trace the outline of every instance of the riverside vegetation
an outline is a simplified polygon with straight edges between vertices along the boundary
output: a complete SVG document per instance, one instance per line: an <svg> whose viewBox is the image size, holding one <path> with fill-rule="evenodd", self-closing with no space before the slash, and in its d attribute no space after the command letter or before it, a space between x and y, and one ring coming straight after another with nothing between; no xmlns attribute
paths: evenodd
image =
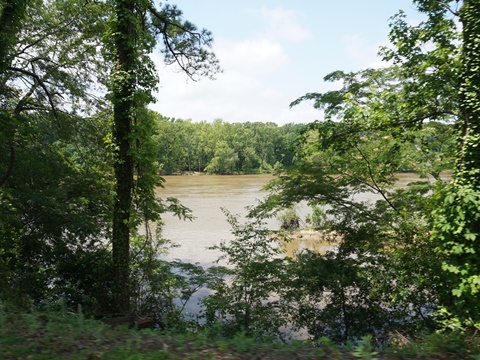
<svg viewBox="0 0 480 360"><path fill-rule="evenodd" d="M401 11L391 18L390 45L379 50L388 67L354 72L333 71L324 80L339 82L339 89L321 93L309 93L292 102L292 106L308 100L324 112L324 120L302 125L204 123L167 119L147 109L157 82L149 55L160 43L167 64L177 63L188 77L212 76L222 70L210 49L212 34L184 20L178 7L134 0L84 1L0 0L0 147L0 358L294 358L480 358L479 264L480 216L480 98L480 2L473 0L455 1L413 0L425 21L412 26ZM198 264L162 260L160 256L171 244L161 236L161 215L169 211L187 220L194 215L175 198L157 199L153 189L164 184L159 174L199 170L220 174L274 171L276 175L263 202L249 209L249 218L244 222L224 209L235 239L215 246L226 266L203 268ZM305 250L286 257L278 243L289 239L290 229L300 223L293 208L302 200L311 206L310 225L335 240L335 250L322 253ZM184 305L198 289L207 287L211 292L201 300L199 315L185 314ZM404 171L414 172L422 178L401 189L394 186L396 173ZM272 234L263 221L272 215L283 219L285 231ZM139 224L158 223L159 232L138 233ZM377 194L380 200L363 203L358 196L368 191ZM295 340L296 333L303 333L304 341ZM441 175L454 174L449 182Z"/></svg>

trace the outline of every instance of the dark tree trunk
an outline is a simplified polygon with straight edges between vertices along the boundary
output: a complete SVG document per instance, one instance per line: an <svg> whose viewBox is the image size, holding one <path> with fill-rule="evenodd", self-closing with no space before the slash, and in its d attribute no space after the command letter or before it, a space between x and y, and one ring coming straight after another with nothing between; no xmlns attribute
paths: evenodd
<svg viewBox="0 0 480 360"><path fill-rule="evenodd" d="M133 97L135 89L134 65L135 59L135 34L133 21L134 17L135 2L130 0L117 0L116 5L116 15L117 19L115 44L116 48L116 64L113 94L114 122L114 140L117 147L116 157L114 166L116 182L115 190L116 196L114 208L112 242L115 290L115 308L111 309L116 313L128 314L130 310L130 294L129 279L130 271L129 262L130 228L132 205L132 194L134 183L133 175L134 167L131 151L131 141L132 121L134 114L134 104Z"/></svg>

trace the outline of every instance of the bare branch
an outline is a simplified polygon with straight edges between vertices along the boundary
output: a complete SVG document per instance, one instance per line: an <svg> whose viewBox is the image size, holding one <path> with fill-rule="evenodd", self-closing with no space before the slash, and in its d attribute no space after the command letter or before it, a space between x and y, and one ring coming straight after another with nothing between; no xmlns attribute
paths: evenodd
<svg viewBox="0 0 480 360"><path fill-rule="evenodd" d="M439 0L436 1L445 8L451 13L455 16L460 16L460 13L458 11L454 11L448 4L443 1Z"/></svg>
<svg viewBox="0 0 480 360"><path fill-rule="evenodd" d="M366 162L368 171L369 172L369 176L374 186L370 186L372 188L379 192L382 197L395 212L398 212L397 208L394 205L387 196L383 190L378 184L373 173L371 164L369 160L365 154L362 151L358 145L354 146L360 154L364 161Z"/></svg>
<svg viewBox="0 0 480 360"><path fill-rule="evenodd" d="M27 70L22 69L13 67L8 67L7 70L18 72L27 75L31 77L41 86L45 93L52 109L52 111L56 119L58 120L58 115L51 95L49 91L41 78L36 74Z"/></svg>

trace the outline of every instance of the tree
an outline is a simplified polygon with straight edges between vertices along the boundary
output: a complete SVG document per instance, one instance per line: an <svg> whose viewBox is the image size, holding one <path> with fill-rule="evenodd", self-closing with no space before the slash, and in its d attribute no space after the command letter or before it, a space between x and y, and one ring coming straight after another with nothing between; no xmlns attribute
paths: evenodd
<svg viewBox="0 0 480 360"><path fill-rule="evenodd" d="M59 123L70 116L77 116L80 112L91 115L99 104L95 98L87 96L94 85L102 86L101 74L109 64L99 60L97 48L101 41L99 36L103 31L103 24L100 19L105 8L103 4L85 4L74 1L45 3L38 0L28 2L18 1L6 3L1 16L13 16L11 20L6 19L2 26L12 25L2 35L2 52L0 60L2 64L0 75L2 111L2 145L8 147L3 150L10 154L8 166L0 179L0 184L4 184L14 167L15 137L26 124L20 117L25 113L34 112L53 117ZM27 26L23 26L17 37L12 31L19 31L22 18ZM13 3L18 3L13 13L9 10Z"/></svg>
<svg viewBox="0 0 480 360"><path fill-rule="evenodd" d="M134 165L131 150L131 142L132 124L135 114L134 99L136 87L136 79L135 72L139 54L135 44L145 42L136 8L136 1L120 1L114 1L115 11L115 26L113 30L116 53L114 59L115 70L112 75L113 81L112 97L114 118L114 143L117 147L115 163L114 162L116 183L115 190L116 196L113 215L112 238L112 251L114 268L115 300L115 310L120 314L129 313L130 309L130 259L129 255L130 247L130 237L132 204L134 183ZM140 14L146 10L139 8Z"/></svg>
<svg viewBox="0 0 480 360"><path fill-rule="evenodd" d="M288 313L286 309L290 306L280 296L288 279L287 267L288 260L282 256L282 250L279 244L279 238L272 237L271 231L267 229L262 219L251 220L241 224L238 215L234 215L222 208L232 229L231 231L235 238L229 242L222 241L219 245L211 248L221 251L221 255L217 262L224 260L231 267L213 267L207 270L212 280L208 282L209 286L213 293L205 297L202 301L204 316L209 327L214 330L216 325L222 325L222 336L232 336L242 331L249 336L262 337L274 336L285 337L280 328L289 324Z"/></svg>
<svg viewBox="0 0 480 360"><path fill-rule="evenodd" d="M229 147L226 141L219 141L216 145L214 157L207 166L205 170L210 173L226 174L230 174L234 172L237 163L239 159L237 154L234 149Z"/></svg>
<svg viewBox="0 0 480 360"><path fill-rule="evenodd" d="M104 27L105 4L70 1L50 1L2 2L2 16L6 16L10 5L14 3L18 19L1 25L14 24L17 32L13 33L8 29L0 36L9 44L2 43L2 70L0 74L0 100L2 107L0 114L1 171L0 204L1 217L0 224L0 253L4 283L2 290L11 291L12 298L24 299L28 297L35 302L79 299L83 297L85 308L96 291L103 287L102 296L108 304L109 298L106 283L100 280L96 285L81 278L85 273L71 267L74 258L78 268L88 268L92 276L100 268L91 265L105 259L105 252L98 251L101 239L106 239L110 225L109 212L111 203L110 192L111 179L108 175L111 171L105 160L104 142L106 119L102 101L92 95L94 86L99 92L104 83L101 75L110 63L100 60L99 48ZM100 273L108 274L109 262L105 262Z"/></svg>
<svg viewBox="0 0 480 360"><path fill-rule="evenodd" d="M156 150L150 138L155 130L153 117L146 109L157 81L149 55L157 41L164 44L166 63L176 62L190 76L203 75L210 76L218 70L218 63L213 53L208 50L212 40L209 31L198 31L194 25L181 19L181 13L176 7L168 5L157 11L152 3L135 1L87 2L74 0L46 2L36 0L0 2L2 22L1 49L1 147L0 202L3 214L1 230L6 251L2 253L2 263L19 264L30 259L36 248L47 254L38 261L37 274L46 274L44 285L52 283L53 268L66 270L54 282L67 284L67 262L78 263L71 254L93 250L99 238L109 238L112 230L116 285L116 306L105 306L116 312L128 312L129 238L141 221L156 220L162 212L172 210L185 215L185 210L175 200L163 202L155 199L154 186L160 183L154 163ZM113 107L113 134L104 133L110 110L101 96L108 82L109 99ZM30 166L25 154L32 151L45 164L45 169L55 169L50 175L35 166ZM111 195L112 171L107 162L103 140L108 144L116 179L114 192L117 196L112 201ZM97 227L90 226L90 218L94 202L98 208ZM33 197L22 206L15 205L29 193L50 195ZM21 228L22 217L30 223L28 236ZM30 170L38 170L38 181L24 182L34 178ZM45 217L49 212L57 215L58 223ZM56 206L63 203L61 199L67 199L72 208ZM98 191L85 192L95 182L98 186ZM104 76L110 68L114 69L109 80ZM113 220L103 217L113 209ZM19 245L23 243L33 245L29 250ZM54 177L63 173L66 178L61 180ZM82 184L78 178L88 177ZM16 161L21 168L15 170ZM97 203L91 199L98 195Z"/></svg>
<svg viewBox="0 0 480 360"><path fill-rule="evenodd" d="M269 171L276 163L291 162L293 157L290 148L298 135L301 125L288 124L280 127L274 124L248 123L229 123L217 119L212 124L205 121L198 123L192 123L191 120L173 119L165 118L158 114L157 124L158 132L154 140L160 145L157 157L162 173L167 174L180 173L184 171L207 171L221 173L253 173ZM221 171L217 168L221 157L233 159L233 165ZM231 156L224 152L220 157L220 148L229 147ZM263 165L259 154L269 154ZM253 130L259 128L258 134ZM238 157L236 161L234 154Z"/></svg>
<svg viewBox="0 0 480 360"><path fill-rule="evenodd" d="M136 218L133 192L135 187L134 173L135 161L133 149L136 143L143 140L152 134L135 131L135 124L139 125L139 111L153 100L151 95L156 83L156 78L152 72L153 68L148 56L156 44L156 39L160 39L164 46L163 51L167 65L175 63L190 77L199 75L210 76L219 70L217 61L213 53L207 50L212 42L211 34L205 30L199 31L191 22L181 20L182 13L174 6L167 4L159 11L151 1L121 0L113 0L114 12L111 22L110 34L113 42L107 45L112 55L111 59L114 64L114 69L111 74L111 100L113 104L113 143L115 147L114 162L116 183L115 188L116 198L114 208L112 234L112 246L115 277L116 312L129 313L129 262L130 234L138 223ZM155 210L149 214L154 218ZM149 183L152 190L155 183Z"/></svg>
<svg viewBox="0 0 480 360"><path fill-rule="evenodd" d="M461 83L459 94L460 98L459 111L460 115L455 174L453 180L444 193L443 206L436 213L436 230L435 235L440 239L439 252L444 258L443 269L448 275L446 283L455 297L454 301L444 304L447 315L457 321L460 326L469 326L480 327L478 296L480 289L480 272L478 250L478 242L480 238L480 147L480 76L478 72L480 49L480 4L476 1L465 0L458 12L462 26L462 38L461 71L460 75ZM448 8L443 11L452 10Z"/></svg>

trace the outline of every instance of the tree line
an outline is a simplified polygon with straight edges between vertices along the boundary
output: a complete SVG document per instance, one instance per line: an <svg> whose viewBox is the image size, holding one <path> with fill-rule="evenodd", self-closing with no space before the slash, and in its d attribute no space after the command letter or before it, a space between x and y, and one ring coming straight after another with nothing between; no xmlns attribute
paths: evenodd
<svg viewBox="0 0 480 360"><path fill-rule="evenodd" d="M204 121L196 123L189 120L169 119L155 113L156 121L156 133L153 138L158 144L157 160L160 173L164 175L197 172L205 172L215 174L238 174L271 172L278 165L290 166L293 161L293 154L291 150L304 124L288 124L281 126L274 123L249 122L241 123L230 123L219 120L211 122Z"/></svg>

